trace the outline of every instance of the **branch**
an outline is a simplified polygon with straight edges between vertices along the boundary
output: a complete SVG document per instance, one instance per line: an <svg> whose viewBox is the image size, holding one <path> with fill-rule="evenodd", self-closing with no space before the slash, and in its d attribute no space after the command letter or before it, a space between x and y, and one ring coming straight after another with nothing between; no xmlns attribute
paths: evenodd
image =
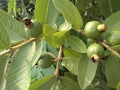
<svg viewBox="0 0 120 90"><path fill-rule="evenodd" d="M99 42L99 43L110 51L116 56L120 58L120 54L116 51L111 48L110 46L103 42Z"/></svg>
<svg viewBox="0 0 120 90"><path fill-rule="evenodd" d="M54 72L55 79L56 77L54 84L53 82L52 90L55 90L57 80L59 79L59 72L60 64L62 60L62 58L63 46L61 46L59 50L59 52L57 60L58 61L56 67L55 74Z"/></svg>
<svg viewBox="0 0 120 90"><path fill-rule="evenodd" d="M28 40L16 45L12 47L11 47L3 52L0 52L0 57L6 54L12 52L10 51L14 51L19 48L27 44L36 40L36 38L30 38L32 39L28 39Z"/></svg>

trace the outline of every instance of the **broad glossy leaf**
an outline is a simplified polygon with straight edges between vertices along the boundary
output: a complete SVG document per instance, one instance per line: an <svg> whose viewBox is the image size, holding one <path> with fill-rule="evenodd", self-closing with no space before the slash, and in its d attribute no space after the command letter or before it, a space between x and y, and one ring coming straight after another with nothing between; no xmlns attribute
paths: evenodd
<svg viewBox="0 0 120 90"><path fill-rule="evenodd" d="M43 24L45 24L54 25L57 18L58 11L56 10L53 4L52 0L36 0L35 13L35 19Z"/></svg>
<svg viewBox="0 0 120 90"><path fill-rule="evenodd" d="M9 36L7 32L7 28L5 28L5 25L1 24L3 22L0 22L0 47L1 49L8 48L10 45L10 40Z"/></svg>
<svg viewBox="0 0 120 90"><path fill-rule="evenodd" d="M78 73L78 67L80 58L79 60L79 58L71 57L64 57L62 63L62 65L68 69L71 73L77 75Z"/></svg>
<svg viewBox="0 0 120 90"><path fill-rule="evenodd" d="M58 48L60 45L58 43L54 42L54 38L53 33L54 35L57 31L55 29L48 25L44 25L43 32L43 38L47 43L56 48Z"/></svg>
<svg viewBox="0 0 120 90"><path fill-rule="evenodd" d="M97 63L93 63L92 60L91 60L86 56L88 55L84 55L80 58L78 68L78 76L77 74L79 84L82 90L83 89L84 90L85 89L90 85L93 80L96 73L97 68L98 64Z"/></svg>
<svg viewBox="0 0 120 90"><path fill-rule="evenodd" d="M67 41L67 37L69 36L69 31L65 30L63 31L61 31L54 33L53 38L54 36L54 42L59 43L57 44L62 45Z"/></svg>
<svg viewBox="0 0 120 90"><path fill-rule="evenodd" d="M77 30L80 29L81 29L81 28L83 24L82 18L78 10L74 4L68 0L53 0L53 2L56 8L59 12L63 14L64 18L71 24L73 28Z"/></svg>
<svg viewBox="0 0 120 90"><path fill-rule="evenodd" d="M74 57L79 58L80 57L80 53L75 51L70 48L65 48L64 47L63 52L66 58L67 57Z"/></svg>
<svg viewBox="0 0 120 90"><path fill-rule="evenodd" d="M106 24L107 29L103 34L102 36L106 38L109 32L112 30L120 30L119 27L120 29L120 25L118 24L120 24L120 20L119 15L120 17L120 11L117 12L113 14L104 21L105 26Z"/></svg>
<svg viewBox="0 0 120 90"><path fill-rule="evenodd" d="M60 81L58 87L59 89L57 90L81 90L79 86L78 82L75 81L67 77L60 77L61 83Z"/></svg>
<svg viewBox="0 0 120 90"><path fill-rule="evenodd" d="M115 56L111 55L108 59L106 63L105 70L107 80L108 84L109 87L116 88L118 84L120 81L120 58L119 58Z"/></svg>
<svg viewBox="0 0 120 90"><path fill-rule="evenodd" d="M32 66L34 66L37 62L41 54L42 50L42 45L43 45L40 40L38 41L36 41L36 48L33 59L32 60Z"/></svg>
<svg viewBox="0 0 120 90"><path fill-rule="evenodd" d="M5 55L1 57L0 58L0 90L4 90L5 86L5 80L6 76L5 78L6 74L7 67L8 61L8 57L9 56Z"/></svg>
<svg viewBox="0 0 120 90"><path fill-rule="evenodd" d="M43 78L39 80L34 83L31 84L29 88L29 90L51 90L52 84L53 84L55 79L53 75L51 75L49 76L43 77Z"/></svg>
<svg viewBox="0 0 120 90"><path fill-rule="evenodd" d="M72 49L80 53L86 53L86 51L87 49L85 44L79 37L75 36L69 36L68 41L68 43Z"/></svg>
<svg viewBox="0 0 120 90"><path fill-rule="evenodd" d="M30 43L20 48L13 57L12 59L12 63L11 64L7 75L6 84L6 90L28 90L30 83L31 75L31 71L32 63L31 63L35 50L35 43L33 42L34 43Z"/></svg>
<svg viewBox="0 0 120 90"><path fill-rule="evenodd" d="M26 37L23 24L12 18L12 16L11 16L7 13L4 11L0 9L0 26L3 25L1 26L5 26L5 30L7 31L10 38L10 42L13 43L14 43L25 40Z"/></svg>

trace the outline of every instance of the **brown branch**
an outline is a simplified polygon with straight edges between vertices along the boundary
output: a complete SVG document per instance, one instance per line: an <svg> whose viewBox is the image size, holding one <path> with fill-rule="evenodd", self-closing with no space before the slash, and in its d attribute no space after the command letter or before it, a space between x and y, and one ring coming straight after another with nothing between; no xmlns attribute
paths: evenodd
<svg viewBox="0 0 120 90"><path fill-rule="evenodd" d="M59 76L59 70L62 59L63 46L61 46L59 50L57 61L56 69L54 74L55 78L55 80L52 87L52 90L55 90L56 84L57 80L58 82Z"/></svg>
<svg viewBox="0 0 120 90"><path fill-rule="evenodd" d="M16 45L11 47L3 52L0 52L0 57L6 54L16 50L17 49L23 46L24 45L25 45L36 40L36 38L30 38L32 39L28 39L28 40Z"/></svg>
<svg viewBox="0 0 120 90"><path fill-rule="evenodd" d="M103 42L99 42L99 43L110 51L116 56L120 58L120 54L116 51L111 48L110 46Z"/></svg>

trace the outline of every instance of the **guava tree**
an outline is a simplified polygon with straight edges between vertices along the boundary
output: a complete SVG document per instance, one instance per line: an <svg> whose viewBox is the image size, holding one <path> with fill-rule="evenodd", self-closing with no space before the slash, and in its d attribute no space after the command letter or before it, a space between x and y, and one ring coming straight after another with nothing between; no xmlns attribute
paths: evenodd
<svg viewBox="0 0 120 90"><path fill-rule="evenodd" d="M120 24L120 4L120 0L7 0L3 0L0 2L0 6L2 6L2 9L0 9L0 90L120 90ZM2 5L5 1L8 8L3 8L4 5Z"/></svg>

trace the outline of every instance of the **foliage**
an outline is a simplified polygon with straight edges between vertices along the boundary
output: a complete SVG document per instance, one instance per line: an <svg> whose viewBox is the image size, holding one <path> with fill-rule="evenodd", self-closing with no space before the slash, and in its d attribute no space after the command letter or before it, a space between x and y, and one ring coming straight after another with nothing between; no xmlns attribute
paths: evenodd
<svg viewBox="0 0 120 90"><path fill-rule="evenodd" d="M0 90L120 90L120 47L119 43L115 44L111 44L107 42L108 35L111 34L112 37L116 38L115 40L120 41L119 35L115 36L110 32L115 31L120 31L120 17L119 19L120 13L120 1L112 0L1 0L0 3L0 64ZM95 23L95 27L90 24L87 28L91 32L91 27L96 30L89 34L96 37L95 38L87 37L84 30L86 25L88 21L94 21L105 26L103 31L99 31L100 35L99 37L96 33L97 29L98 31L98 27ZM102 55L97 55L100 50L96 47L92 47L94 51L89 51L92 55L88 56L88 51L88 47L94 43L101 46L103 51ZM44 64L45 68L42 68L38 63L44 53L48 53L55 56L51 58L46 55L42 60ZM28 22L24 22L26 17L28 21L30 20L34 20L41 24L39 25L35 25L35 28L31 29L24 24L31 26L35 24L34 22L32 23ZM34 33L37 37L32 37L25 31L26 27L32 34ZM48 63L49 58L52 64ZM114 41L112 38L114 43L118 41ZM40 34L37 32L42 32ZM47 68L45 65L48 65ZM97 51L96 53L95 48Z"/></svg>

